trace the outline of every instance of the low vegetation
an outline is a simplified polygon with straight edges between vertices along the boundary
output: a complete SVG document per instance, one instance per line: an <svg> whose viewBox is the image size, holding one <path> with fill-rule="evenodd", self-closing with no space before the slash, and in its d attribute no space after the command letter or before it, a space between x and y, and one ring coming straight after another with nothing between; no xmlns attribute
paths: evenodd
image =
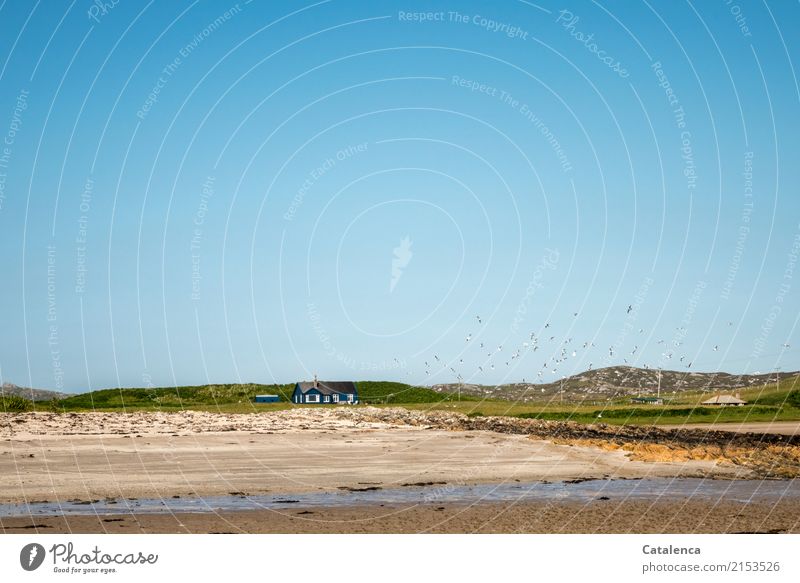
<svg viewBox="0 0 800 583"><path fill-rule="evenodd" d="M431 403L447 403L459 400L458 395L453 393L440 393L427 388L392 382L365 381L357 383L361 404L392 404ZM464 396L461 400L470 401L478 401L475 396Z"/></svg>
<svg viewBox="0 0 800 583"><path fill-rule="evenodd" d="M55 402L56 409L63 411L98 410L171 410L194 409L212 410L222 405L227 411L231 405L239 405L245 410L252 407L252 401L256 394L275 394L288 403L294 385L265 385L247 383L173 387L167 388L125 388L100 390L68 397Z"/></svg>
<svg viewBox="0 0 800 583"><path fill-rule="evenodd" d="M497 415L546 420L568 420L583 423L605 423L615 425L678 425L688 423L708 423L786 421L800 420L800 377L795 376L779 382L740 390L741 397L749 403L740 407L701 406L701 402L713 394L708 392L688 392L666 400L665 405L633 405L629 397L612 400L603 405L568 402L560 403L558 399L543 400L536 402L512 402L497 399L457 403L450 402L430 405L405 405L410 408L437 409L461 412L471 416L488 416Z"/></svg>
<svg viewBox="0 0 800 583"><path fill-rule="evenodd" d="M13 413L29 411L33 408L32 402L22 397L15 395L0 395L0 411L5 412L11 412Z"/></svg>
<svg viewBox="0 0 800 583"><path fill-rule="evenodd" d="M517 402L499 399L485 399L472 395L461 395L396 382L364 381L357 383L361 405L390 406L399 405L416 410L441 410L461 412L473 417L488 416L504 416L548 420L567 420L585 423L603 423L619 425L663 425L693 423L800 420L800 377L796 376L780 382L741 390L741 397L749 402L743 407L721 407L701 406L701 402L711 395L707 392L687 392L668 399L664 405L646 405L632 404L629 397L616 399L601 405L559 401L552 399L535 402ZM2 396L0 411L17 412L31 410L66 411L173 411L187 409L233 413L261 412L297 407L289 402L294 384L218 384L164 388L139 388L105 389L46 402L33 403L26 399L11 395ZM259 394L274 394L280 397L279 403L254 403L254 397Z"/></svg>
<svg viewBox="0 0 800 583"><path fill-rule="evenodd" d="M222 384L214 385L189 386L166 388L128 388L100 390L61 399L48 406L48 411L54 407L56 411L117 410L171 410L194 409L230 412L246 412L281 409L290 406L291 395L294 388L293 384L270 385L256 384ZM366 381L357 383L361 403L373 405L380 404L434 403L455 401L458 395L439 393L430 389L394 382L381 382ZM280 396L280 403L254 403L254 397L260 394L271 394ZM473 396L464 399L476 400Z"/></svg>

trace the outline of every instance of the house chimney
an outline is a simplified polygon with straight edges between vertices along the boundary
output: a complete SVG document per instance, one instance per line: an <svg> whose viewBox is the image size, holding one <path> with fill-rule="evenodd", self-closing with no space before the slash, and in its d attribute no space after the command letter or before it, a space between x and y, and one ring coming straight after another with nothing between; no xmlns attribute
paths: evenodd
<svg viewBox="0 0 800 583"><path fill-rule="evenodd" d="M314 388L318 388L318 383L317 376L315 373L314 378Z"/></svg>

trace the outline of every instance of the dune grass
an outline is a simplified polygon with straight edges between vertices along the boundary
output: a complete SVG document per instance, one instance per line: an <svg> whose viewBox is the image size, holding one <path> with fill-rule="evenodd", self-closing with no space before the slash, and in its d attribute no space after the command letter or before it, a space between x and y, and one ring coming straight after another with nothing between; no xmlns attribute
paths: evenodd
<svg viewBox="0 0 800 583"><path fill-rule="evenodd" d="M17 395L0 395L0 412L4 412L15 413L28 411L33 409L33 403L29 400Z"/></svg>
<svg viewBox="0 0 800 583"><path fill-rule="evenodd" d="M290 402L294 384L220 384L216 385L187 386L164 388L133 388L105 389L72 396L45 404L37 403L38 410L75 411L110 411L121 410L130 411L153 410L172 411L188 409L228 412L245 412L278 410L293 406ZM458 399L455 395L439 393L430 389L394 382L383 382L366 381L357 383L361 404L378 404L431 403L446 402ZM279 403L254 403L254 397L259 394L279 395Z"/></svg>
<svg viewBox="0 0 800 583"><path fill-rule="evenodd" d="M741 407L711 407L699 405L710 393L685 393L667 398L665 405L633 405L628 397L612 400L603 405L561 402L553 400L529 403L519 403L497 399L483 399L472 396L438 392L427 388L386 381L365 381L357 383L361 405L400 406L415 410L442 410L459 412L470 415L495 415L554 420L568 420L585 423L633 424L637 425L777 421L800 420L800 377L793 377L780 382L738 391L749 404ZM104 389L49 402L32 403L24 399L4 397L0 411L46 410L63 412L82 411L168 411L193 410L229 413L245 413L264 412L299 407L290 402L294 384L255 384L249 383L156 388ZM276 394L282 400L277 403L254 403L253 398L258 394Z"/></svg>

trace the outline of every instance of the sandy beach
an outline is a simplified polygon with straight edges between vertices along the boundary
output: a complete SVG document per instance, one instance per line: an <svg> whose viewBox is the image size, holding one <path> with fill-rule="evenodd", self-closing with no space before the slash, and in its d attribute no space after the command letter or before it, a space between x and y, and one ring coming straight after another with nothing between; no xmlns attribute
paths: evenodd
<svg viewBox="0 0 800 583"><path fill-rule="evenodd" d="M238 415L195 412L161 413L6 414L0 427L0 503L88 503L111 500L166 499L330 492L359 492L423 486L551 482L567 480L699 477L725 480L759 478L759 466L709 452L716 448L743 450L748 438L742 437L735 447L724 444L697 445L707 432L681 433L684 445L672 430L656 434L659 443L635 443L614 437L639 430L580 426L500 418L473 421L453 414L411 413L402 409L301 409L253 415ZM691 500L692 512L681 501L602 500L583 503L566 502L374 505L342 508L302 508L194 513L128 514L86 515L52 516L14 516L1 519L3 531L40 530L44 532L388 532L726 532L796 531L800 508L795 498L747 505L725 500ZM782 458L797 451L781 446ZM542 438L549 431L558 437Z"/></svg>
<svg viewBox="0 0 800 583"><path fill-rule="evenodd" d="M598 447L566 445L520 435L483 431L449 431L418 426L358 422L342 418L327 419L310 426L308 415L286 414L222 416L200 413L119 415L90 413L77 416L31 415L7 428L0 441L0 502L47 501L218 495L239 492L250 494L311 491L371 487L390 488L409 483L436 482L465 484L489 482L559 480L582 478L627 478L685 476L747 477L748 472L740 467L703 459L674 462L645 462L632 460L623 450L606 451Z"/></svg>

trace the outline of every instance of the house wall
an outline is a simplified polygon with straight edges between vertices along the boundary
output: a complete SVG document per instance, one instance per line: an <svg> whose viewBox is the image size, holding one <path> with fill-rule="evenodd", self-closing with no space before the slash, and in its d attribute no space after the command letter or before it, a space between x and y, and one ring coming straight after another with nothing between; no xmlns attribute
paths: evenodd
<svg viewBox="0 0 800 583"><path fill-rule="evenodd" d="M315 389L310 389L304 395L299 387L299 384L296 384L291 399L293 403L300 404L336 404L331 395L327 402L324 400L325 396ZM339 403L347 403L350 394L346 393L338 393L339 397ZM319 396L319 401L309 402L307 397L310 395L315 395ZM358 397L357 392L353 394L353 403L358 403Z"/></svg>

